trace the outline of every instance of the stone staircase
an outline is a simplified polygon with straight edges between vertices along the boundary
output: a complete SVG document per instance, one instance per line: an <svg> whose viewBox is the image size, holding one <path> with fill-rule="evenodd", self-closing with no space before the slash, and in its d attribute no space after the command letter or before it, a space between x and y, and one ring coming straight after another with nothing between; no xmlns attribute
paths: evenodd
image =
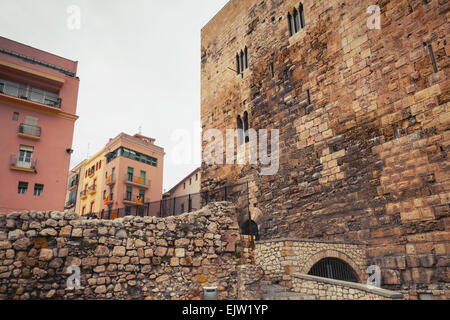
<svg viewBox="0 0 450 320"><path fill-rule="evenodd" d="M261 286L262 300L315 300L315 296L309 296L304 294L298 293L291 291L287 288L271 281L262 281Z"/></svg>

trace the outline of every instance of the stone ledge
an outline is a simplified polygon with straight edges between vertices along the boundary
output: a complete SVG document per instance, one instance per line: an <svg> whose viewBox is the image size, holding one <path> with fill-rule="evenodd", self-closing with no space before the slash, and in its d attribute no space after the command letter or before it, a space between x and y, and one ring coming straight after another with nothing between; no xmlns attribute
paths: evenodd
<svg viewBox="0 0 450 320"><path fill-rule="evenodd" d="M290 241L297 242L309 242L318 243L337 244L360 245L368 246L367 245L366 243L358 242L337 241L331 240L308 239L290 238L279 238L277 239L263 240L259 240L254 243L259 244L269 243L280 242Z"/></svg>
<svg viewBox="0 0 450 320"><path fill-rule="evenodd" d="M321 282L329 284L352 288L374 294L393 299L399 299L405 297L401 293L393 291L380 288L371 288L367 287L367 285L359 283L350 282L321 277L304 274L292 274L292 277L312 281Z"/></svg>

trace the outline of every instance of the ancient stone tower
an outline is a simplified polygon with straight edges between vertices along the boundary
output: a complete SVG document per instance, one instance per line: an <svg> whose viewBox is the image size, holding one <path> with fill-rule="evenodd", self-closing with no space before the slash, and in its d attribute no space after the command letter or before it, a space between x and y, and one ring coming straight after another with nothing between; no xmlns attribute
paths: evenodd
<svg viewBox="0 0 450 320"><path fill-rule="evenodd" d="M232 0L202 29L201 112L203 130L218 129L225 134L226 129L279 129L279 170L275 175L260 176L258 165L202 165L202 190L212 189L219 185L249 181L251 216L258 225L261 239L288 237L367 242L369 263L381 266L383 287L406 292L413 298L425 293L448 299L450 237L449 226L450 180L448 155L450 142L449 81L449 26L447 20L450 4L447 0L326 0Z"/></svg>

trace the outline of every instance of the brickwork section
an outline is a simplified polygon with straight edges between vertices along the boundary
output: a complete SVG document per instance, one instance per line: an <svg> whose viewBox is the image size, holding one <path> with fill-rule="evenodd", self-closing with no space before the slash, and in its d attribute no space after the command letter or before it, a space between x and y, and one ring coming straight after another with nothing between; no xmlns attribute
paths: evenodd
<svg viewBox="0 0 450 320"><path fill-rule="evenodd" d="M450 52L448 26L449 1L429 1L384 0L376 2L381 8L381 30L369 30L366 23L370 15L365 12L374 2L369 0L341 1L302 1L305 12L306 26L293 36L289 35L287 16L301 2L296 0L250 1L232 0L202 30L202 80L201 117L203 129L218 129L225 134L225 129L237 129L236 119L247 111L250 129L280 129L280 169L274 176L260 176L257 165L202 165L202 191L221 185L249 181L249 199L252 217L256 216L262 239L289 237L368 243L368 264L381 266L383 287L408 293L411 299L417 298L419 293L431 293L437 298L449 298L450 213L450 192L448 156L450 149L450 126L448 66ZM242 76L229 69L236 69L236 53L248 47L249 67ZM424 48L424 43L432 46L438 70L434 71L430 52ZM204 140L203 149L209 144Z"/></svg>
<svg viewBox="0 0 450 320"><path fill-rule="evenodd" d="M0 214L0 299L201 299L204 286L218 286L220 299L237 299L237 284L236 267L238 263L235 252L239 249L239 229L237 223L235 207L231 203L221 202L210 204L199 211L168 218L142 217L126 217L112 221L82 220L74 213L46 212L29 212ZM67 290L67 280L70 275L66 273L69 266L79 266L81 273L81 289Z"/></svg>

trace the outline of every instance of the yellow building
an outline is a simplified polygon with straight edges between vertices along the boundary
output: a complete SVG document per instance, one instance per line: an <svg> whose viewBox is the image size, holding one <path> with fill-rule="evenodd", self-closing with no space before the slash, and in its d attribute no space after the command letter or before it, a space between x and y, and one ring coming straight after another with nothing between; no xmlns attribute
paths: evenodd
<svg viewBox="0 0 450 320"><path fill-rule="evenodd" d="M98 213L101 209L103 199L102 190L105 174L104 167L105 169L105 149L102 149L92 157L86 161L83 168L84 172L81 172L79 187L80 192L79 195L80 202L76 212L82 216L87 215L90 213Z"/></svg>
<svg viewBox="0 0 450 320"><path fill-rule="evenodd" d="M84 168L86 161L87 160L83 160L82 162L77 165L71 170L69 171L66 198L65 210L70 210L78 213L80 204L80 192L82 188L82 181L83 181L82 177L85 171Z"/></svg>

